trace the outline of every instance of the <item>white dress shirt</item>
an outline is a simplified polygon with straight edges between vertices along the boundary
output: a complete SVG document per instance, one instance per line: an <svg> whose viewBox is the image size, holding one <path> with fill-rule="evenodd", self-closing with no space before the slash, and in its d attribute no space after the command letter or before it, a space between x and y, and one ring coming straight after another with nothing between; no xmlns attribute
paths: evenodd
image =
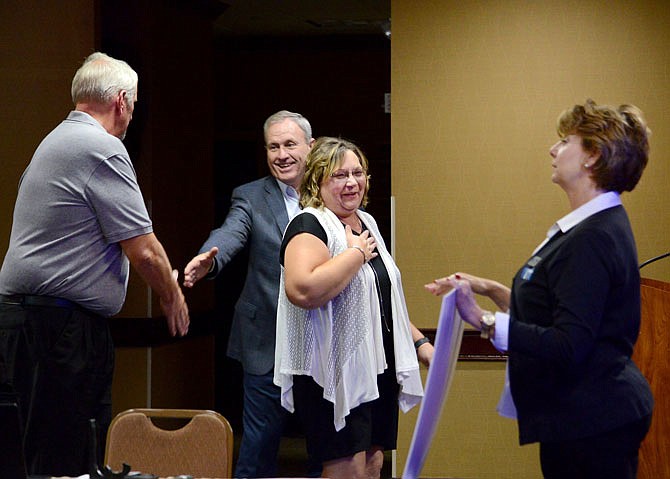
<svg viewBox="0 0 670 479"><path fill-rule="evenodd" d="M293 187L282 182L278 180L276 180L281 190L285 205L288 216L289 221L300 211L299 200L299 194Z"/></svg>

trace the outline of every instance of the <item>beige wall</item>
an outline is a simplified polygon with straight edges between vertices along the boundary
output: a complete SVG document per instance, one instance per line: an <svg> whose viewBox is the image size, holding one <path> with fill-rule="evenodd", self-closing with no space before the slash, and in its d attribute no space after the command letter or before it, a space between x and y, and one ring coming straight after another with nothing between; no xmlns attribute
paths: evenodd
<svg viewBox="0 0 670 479"><path fill-rule="evenodd" d="M460 362L457 367L443 412L439 419L432 445L422 470L421 477L432 478L453 477L487 479L535 479L541 476L537 445L522 447L516 446L517 430L515 421L499 417L494 411L503 383L505 362ZM403 472L419 410L418 406L405 415L401 413L395 477L400 477Z"/></svg>
<svg viewBox="0 0 670 479"><path fill-rule="evenodd" d="M515 1L428 1L392 0L392 189L395 200L396 258L401 270L411 318L419 327L435 327L440 302L423 291L422 285L436 277L460 270L492 277L508 283L553 222L569 211L563 192L551 182L549 147L556 141L555 120L562 110L589 97L602 104L634 103L644 111L653 131L650 162L636 191L622 196L635 230L641 261L669 250L670 222L670 165L666 158L670 145L669 99L670 15L666 2L569 0L537 2ZM526 461L517 462L527 449L516 446L516 431L507 429L494 414L479 411L483 403L493 407L499 389L479 390L482 383L502 383L502 370L478 371L462 364L452 387L460 393L449 400L440 426L441 436L424 469L434 476L487 477L539 477L535 454ZM643 269L643 276L670 281L669 259ZM503 475L481 452L488 449L508 451L501 455ZM406 417L402 423L401 441L411 434L414 422ZM447 425L453 417L463 422L458 428ZM404 465L404 456L399 452L399 469ZM474 448L475 438L484 444Z"/></svg>

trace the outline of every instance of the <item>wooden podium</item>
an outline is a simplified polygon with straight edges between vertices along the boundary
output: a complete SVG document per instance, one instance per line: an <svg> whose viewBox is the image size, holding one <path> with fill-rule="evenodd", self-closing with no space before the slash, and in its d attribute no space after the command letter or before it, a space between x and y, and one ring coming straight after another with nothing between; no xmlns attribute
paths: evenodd
<svg viewBox="0 0 670 479"><path fill-rule="evenodd" d="M640 334L632 357L650 384L655 401L651 428L641 447L638 474L638 479L647 479L670 478L670 283L649 279L641 278L641 314L642 318Z"/></svg>

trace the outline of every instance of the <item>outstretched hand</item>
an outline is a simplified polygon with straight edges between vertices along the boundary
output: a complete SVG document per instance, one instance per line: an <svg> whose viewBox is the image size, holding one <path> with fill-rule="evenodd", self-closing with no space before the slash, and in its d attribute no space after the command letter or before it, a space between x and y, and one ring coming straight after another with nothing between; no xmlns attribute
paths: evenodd
<svg viewBox="0 0 670 479"><path fill-rule="evenodd" d="M438 279L424 286L431 293L437 295L441 295L446 293L453 289L456 289L456 306L462 319L471 325L477 330L481 330L481 319L483 311L477 303L474 296L475 292L473 284L480 290L481 286L479 283L480 278L462 273L457 273L449 276Z"/></svg>
<svg viewBox="0 0 670 479"><path fill-rule="evenodd" d="M194 257L186 266L184 270L184 280L183 285L189 288L193 287L197 281L198 281L208 274L213 264L214 258L218 253L218 247L212 247L209 251L200 254Z"/></svg>
<svg viewBox="0 0 670 479"><path fill-rule="evenodd" d="M453 281L464 280L468 282L472 292L479 295L486 296L496 304L500 311L508 311L510 306L511 296L511 290L506 286L494 280L484 278L461 272L457 272L447 277L440 278L435 280L431 283L425 285L426 289L433 294L437 295L441 295L451 290L454 286Z"/></svg>
<svg viewBox="0 0 670 479"><path fill-rule="evenodd" d="M488 289L486 284L487 280L467 273L458 272L449 276L437 279L430 283L429 283L424 286L428 291L435 295L441 295L446 293L453 288L452 280L465 280L469 283L472 290L475 294L484 295L488 295Z"/></svg>
<svg viewBox="0 0 670 479"><path fill-rule="evenodd" d="M188 333L190 322L190 318L188 308L183 294L178 285L178 272L176 269L172 271L172 277L176 285L176 294L174 294L168 299L160 297L160 305L167 318L168 327L169 331L172 336L184 336Z"/></svg>

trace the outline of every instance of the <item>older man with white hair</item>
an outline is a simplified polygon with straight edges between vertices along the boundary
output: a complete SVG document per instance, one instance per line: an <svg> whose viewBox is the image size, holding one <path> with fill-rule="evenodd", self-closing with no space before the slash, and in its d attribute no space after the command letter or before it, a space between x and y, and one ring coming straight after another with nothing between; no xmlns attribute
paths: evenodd
<svg viewBox="0 0 670 479"><path fill-rule="evenodd" d="M165 251L156 237L127 151L122 142L132 117L137 96L138 75L126 63L101 53L93 53L74 75L71 94L76 109L42 141L20 180L9 246L0 273L0 372L3 382L12 386L18 397L25 438L25 452L29 474L76 476L88 472L88 419L96 419L100 434L98 445L104 447L106 429L111 419L111 389L114 360L114 349L107 318L119 312L125 300L130 263L157 294L172 335L184 335L188 332L189 318L187 305Z"/></svg>

